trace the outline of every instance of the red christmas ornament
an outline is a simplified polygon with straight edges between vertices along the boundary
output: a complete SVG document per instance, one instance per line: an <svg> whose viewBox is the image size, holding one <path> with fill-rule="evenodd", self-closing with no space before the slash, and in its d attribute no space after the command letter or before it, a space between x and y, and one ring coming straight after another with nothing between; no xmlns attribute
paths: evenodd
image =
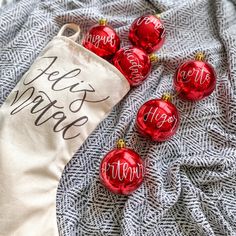
<svg viewBox="0 0 236 236"><path fill-rule="evenodd" d="M163 141L167 140L173 136L176 132L179 125L179 116L177 108L170 102L170 94L166 94L160 99L156 99L150 100L142 105L139 110L136 119L136 125L138 130L142 135L150 137L154 141Z"/></svg>
<svg viewBox="0 0 236 236"><path fill-rule="evenodd" d="M148 76L151 70L151 62L152 62L158 59L157 58L153 53L149 56L142 50L136 47L127 47L120 49L115 55L113 59L113 63L121 72L126 78L129 82L131 86L136 86L142 83Z"/></svg>
<svg viewBox="0 0 236 236"><path fill-rule="evenodd" d="M129 195L138 188L141 184L143 180L144 176L144 166L142 158L138 154L132 150L125 147L125 143L124 140L120 139L117 144L117 148L109 152L103 159L100 166L100 179L103 184L107 189L116 194Z"/></svg>
<svg viewBox="0 0 236 236"><path fill-rule="evenodd" d="M110 26L106 25L107 21L104 19L99 20L99 24L92 27L90 29L84 38L83 42L82 43L84 47L93 52L99 56L105 58L105 59L109 59L119 50L120 46L120 40L118 36L114 30Z"/></svg>
<svg viewBox="0 0 236 236"><path fill-rule="evenodd" d="M136 46L145 50L148 54L153 52L161 48L164 43L166 34L164 26L158 15L146 15L138 18L133 22L130 28L129 34L129 38L132 43Z"/></svg>
<svg viewBox="0 0 236 236"><path fill-rule="evenodd" d="M197 53L195 59L195 60L188 61L179 66L174 77L174 87L177 93L182 98L186 100L197 101L202 99L210 95L214 91L216 84L216 79L217 77L214 68L208 63L204 61L204 55L201 53Z"/></svg>

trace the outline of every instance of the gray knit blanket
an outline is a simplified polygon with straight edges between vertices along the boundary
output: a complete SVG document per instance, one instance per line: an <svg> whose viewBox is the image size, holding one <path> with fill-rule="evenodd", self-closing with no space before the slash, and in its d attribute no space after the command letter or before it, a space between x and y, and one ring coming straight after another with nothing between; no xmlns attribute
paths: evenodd
<svg viewBox="0 0 236 236"><path fill-rule="evenodd" d="M57 199L57 216L60 235L67 236L120 236L188 236L211 236L236 235L236 64L236 0L222 0L108 0L104 1L92 0L46 0L23 0L0 8L0 106L45 46L57 33L63 24L73 22L79 24L84 33L101 18L105 17L118 33L122 41L122 46L129 45L128 36L129 27L134 19L146 13L160 12L167 31L167 39L165 45L157 54L160 60L153 68L150 76L141 86L132 89L129 93L112 111L88 138L65 169L58 188ZM176 97L173 102L181 113L181 124L177 134L171 140L161 143L152 142L140 136L135 127L135 117L140 106L147 100L160 97L164 92L172 90L173 74L180 63L193 58L197 51L204 51L208 61L215 67L218 77L216 89L211 96L197 103L185 102ZM116 141L121 137L125 138L128 145L140 154L147 164L147 172L145 180L141 187L131 196L118 196L107 191L99 182L99 165L104 155L115 146Z"/></svg>

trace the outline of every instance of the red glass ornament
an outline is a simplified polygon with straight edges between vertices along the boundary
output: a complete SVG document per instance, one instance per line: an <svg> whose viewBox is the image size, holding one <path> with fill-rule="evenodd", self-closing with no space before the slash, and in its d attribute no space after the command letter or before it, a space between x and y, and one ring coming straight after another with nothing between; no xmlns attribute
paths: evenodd
<svg viewBox="0 0 236 236"><path fill-rule="evenodd" d="M146 15L138 18L133 22L130 28L129 34L129 38L132 43L136 46L145 50L148 54L153 52L161 48L164 43L166 34L164 26L158 15Z"/></svg>
<svg viewBox="0 0 236 236"><path fill-rule="evenodd" d="M90 29L83 39L82 44L84 47L93 52L99 56L105 58L105 59L109 59L119 50L120 46L120 41L119 37L115 31L114 30L114 29L107 25L106 26L107 21L104 19L99 20L99 24L92 27Z"/></svg>
<svg viewBox="0 0 236 236"><path fill-rule="evenodd" d="M115 55L113 59L113 63L116 68L120 70L120 71L126 78L129 82L131 86L136 86L142 83L148 76L151 70L151 62L157 60L157 57L153 54L149 56L142 50L136 47L127 47L120 49Z"/></svg>
<svg viewBox="0 0 236 236"><path fill-rule="evenodd" d="M119 140L117 144L117 148L109 152L103 159L100 166L100 179L102 183L107 189L116 194L129 195L139 187L143 181L144 175L144 164L142 159L137 153L130 149L126 148L123 140Z"/></svg>
<svg viewBox="0 0 236 236"><path fill-rule="evenodd" d="M210 95L214 90L216 85L216 81L217 77L214 68L208 63L204 61L204 56L202 53L198 53L195 58L195 60L191 60L184 63L179 66L175 74L174 79L174 87L177 93L182 98L186 100L193 101L197 101L202 99Z"/></svg>
<svg viewBox="0 0 236 236"><path fill-rule="evenodd" d="M170 95L167 94L161 98L163 99L156 99L150 100L142 105L139 110L137 114L136 121L136 125L138 130L142 135L150 137L154 141L163 141L167 140L173 136L176 132L178 128L179 124L179 114L177 109L170 101Z"/></svg>

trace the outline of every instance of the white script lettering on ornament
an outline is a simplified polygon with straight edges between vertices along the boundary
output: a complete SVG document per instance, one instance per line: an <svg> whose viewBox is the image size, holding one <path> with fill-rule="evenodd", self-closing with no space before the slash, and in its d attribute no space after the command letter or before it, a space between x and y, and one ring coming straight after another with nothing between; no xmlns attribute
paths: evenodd
<svg viewBox="0 0 236 236"><path fill-rule="evenodd" d="M150 107L150 108L147 113L144 114L144 120L145 122L148 121L155 124L157 128L161 128L165 123L168 123L172 124L172 131L176 125L177 121L177 119L175 115L169 116L166 114L161 114L158 107Z"/></svg>
<svg viewBox="0 0 236 236"><path fill-rule="evenodd" d="M181 74L182 81L186 83L190 81L193 76L194 82L201 84L199 85L201 85L210 80L210 74L205 71L204 68L193 68L191 71L190 69L185 71L186 70L181 71L180 76Z"/></svg>
<svg viewBox="0 0 236 236"><path fill-rule="evenodd" d="M124 162L126 163L121 162L118 160L117 162L109 163L105 165L103 171L107 171L105 172L111 171L111 176L113 179L117 179L117 178L121 181L128 178L130 182L134 180L135 178L139 178L143 176L144 174L143 164L138 163L137 166L132 167L128 165L128 163Z"/></svg>
<svg viewBox="0 0 236 236"><path fill-rule="evenodd" d="M138 21L136 23L137 26L141 25L143 23L147 25L148 24L153 23L155 25L154 28L155 29L163 29L163 31L161 35L161 37L162 39L165 35L165 30L164 26L160 21L158 18L151 18L147 16L146 17L138 19Z"/></svg>
<svg viewBox="0 0 236 236"><path fill-rule="evenodd" d="M101 47L100 46L100 43L103 43L104 45L109 44L113 47L115 45L116 41L114 37L114 35L108 36L103 36L97 35L87 34L86 39L86 41L90 42L97 48Z"/></svg>
<svg viewBox="0 0 236 236"><path fill-rule="evenodd" d="M140 68L142 68L142 64L141 66L140 63L138 59L138 58L135 57L132 52L130 48L124 48L124 53L127 57L128 60L131 65L129 68L130 71L132 76L132 81L136 82L140 82L138 81L143 80L143 76L140 71Z"/></svg>

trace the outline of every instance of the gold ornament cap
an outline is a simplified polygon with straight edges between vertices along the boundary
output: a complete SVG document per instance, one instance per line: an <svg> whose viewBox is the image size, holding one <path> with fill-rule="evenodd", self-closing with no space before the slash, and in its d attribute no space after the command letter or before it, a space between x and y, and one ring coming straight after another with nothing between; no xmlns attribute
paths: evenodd
<svg viewBox="0 0 236 236"><path fill-rule="evenodd" d="M126 147L125 140L123 139L119 139L117 143L117 148L125 148Z"/></svg>
<svg viewBox="0 0 236 236"><path fill-rule="evenodd" d="M99 21L99 25L104 26L107 24L107 19L103 18L102 17Z"/></svg>
<svg viewBox="0 0 236 236"><path fill-rule="evenodd" d="M150 58L151 63L156 63L158 60L158 58L156 54L153 53L149 55L149 60Z"/></svg>
<svg viewBox="0 0 236 236"><path fill-rule="evenodd" d="M158 13L154 15L156 18L160 19L161 17L162 16Z"/></svg>
<svg viewBox="0 0 236 236"><path fill-rule="evenodd" d="M204 61L205 59L205 57L204 53L200 52L198 52L197 54L196 52L195 59L195 60L200 61Z"/></svg>
<svg viewBox="0 0 236 236"><path fill-rule="evenodd" d="M172 98L172 95L169 93L165 93L163 94L161 99L165 101L171 102Z"/></svg>

